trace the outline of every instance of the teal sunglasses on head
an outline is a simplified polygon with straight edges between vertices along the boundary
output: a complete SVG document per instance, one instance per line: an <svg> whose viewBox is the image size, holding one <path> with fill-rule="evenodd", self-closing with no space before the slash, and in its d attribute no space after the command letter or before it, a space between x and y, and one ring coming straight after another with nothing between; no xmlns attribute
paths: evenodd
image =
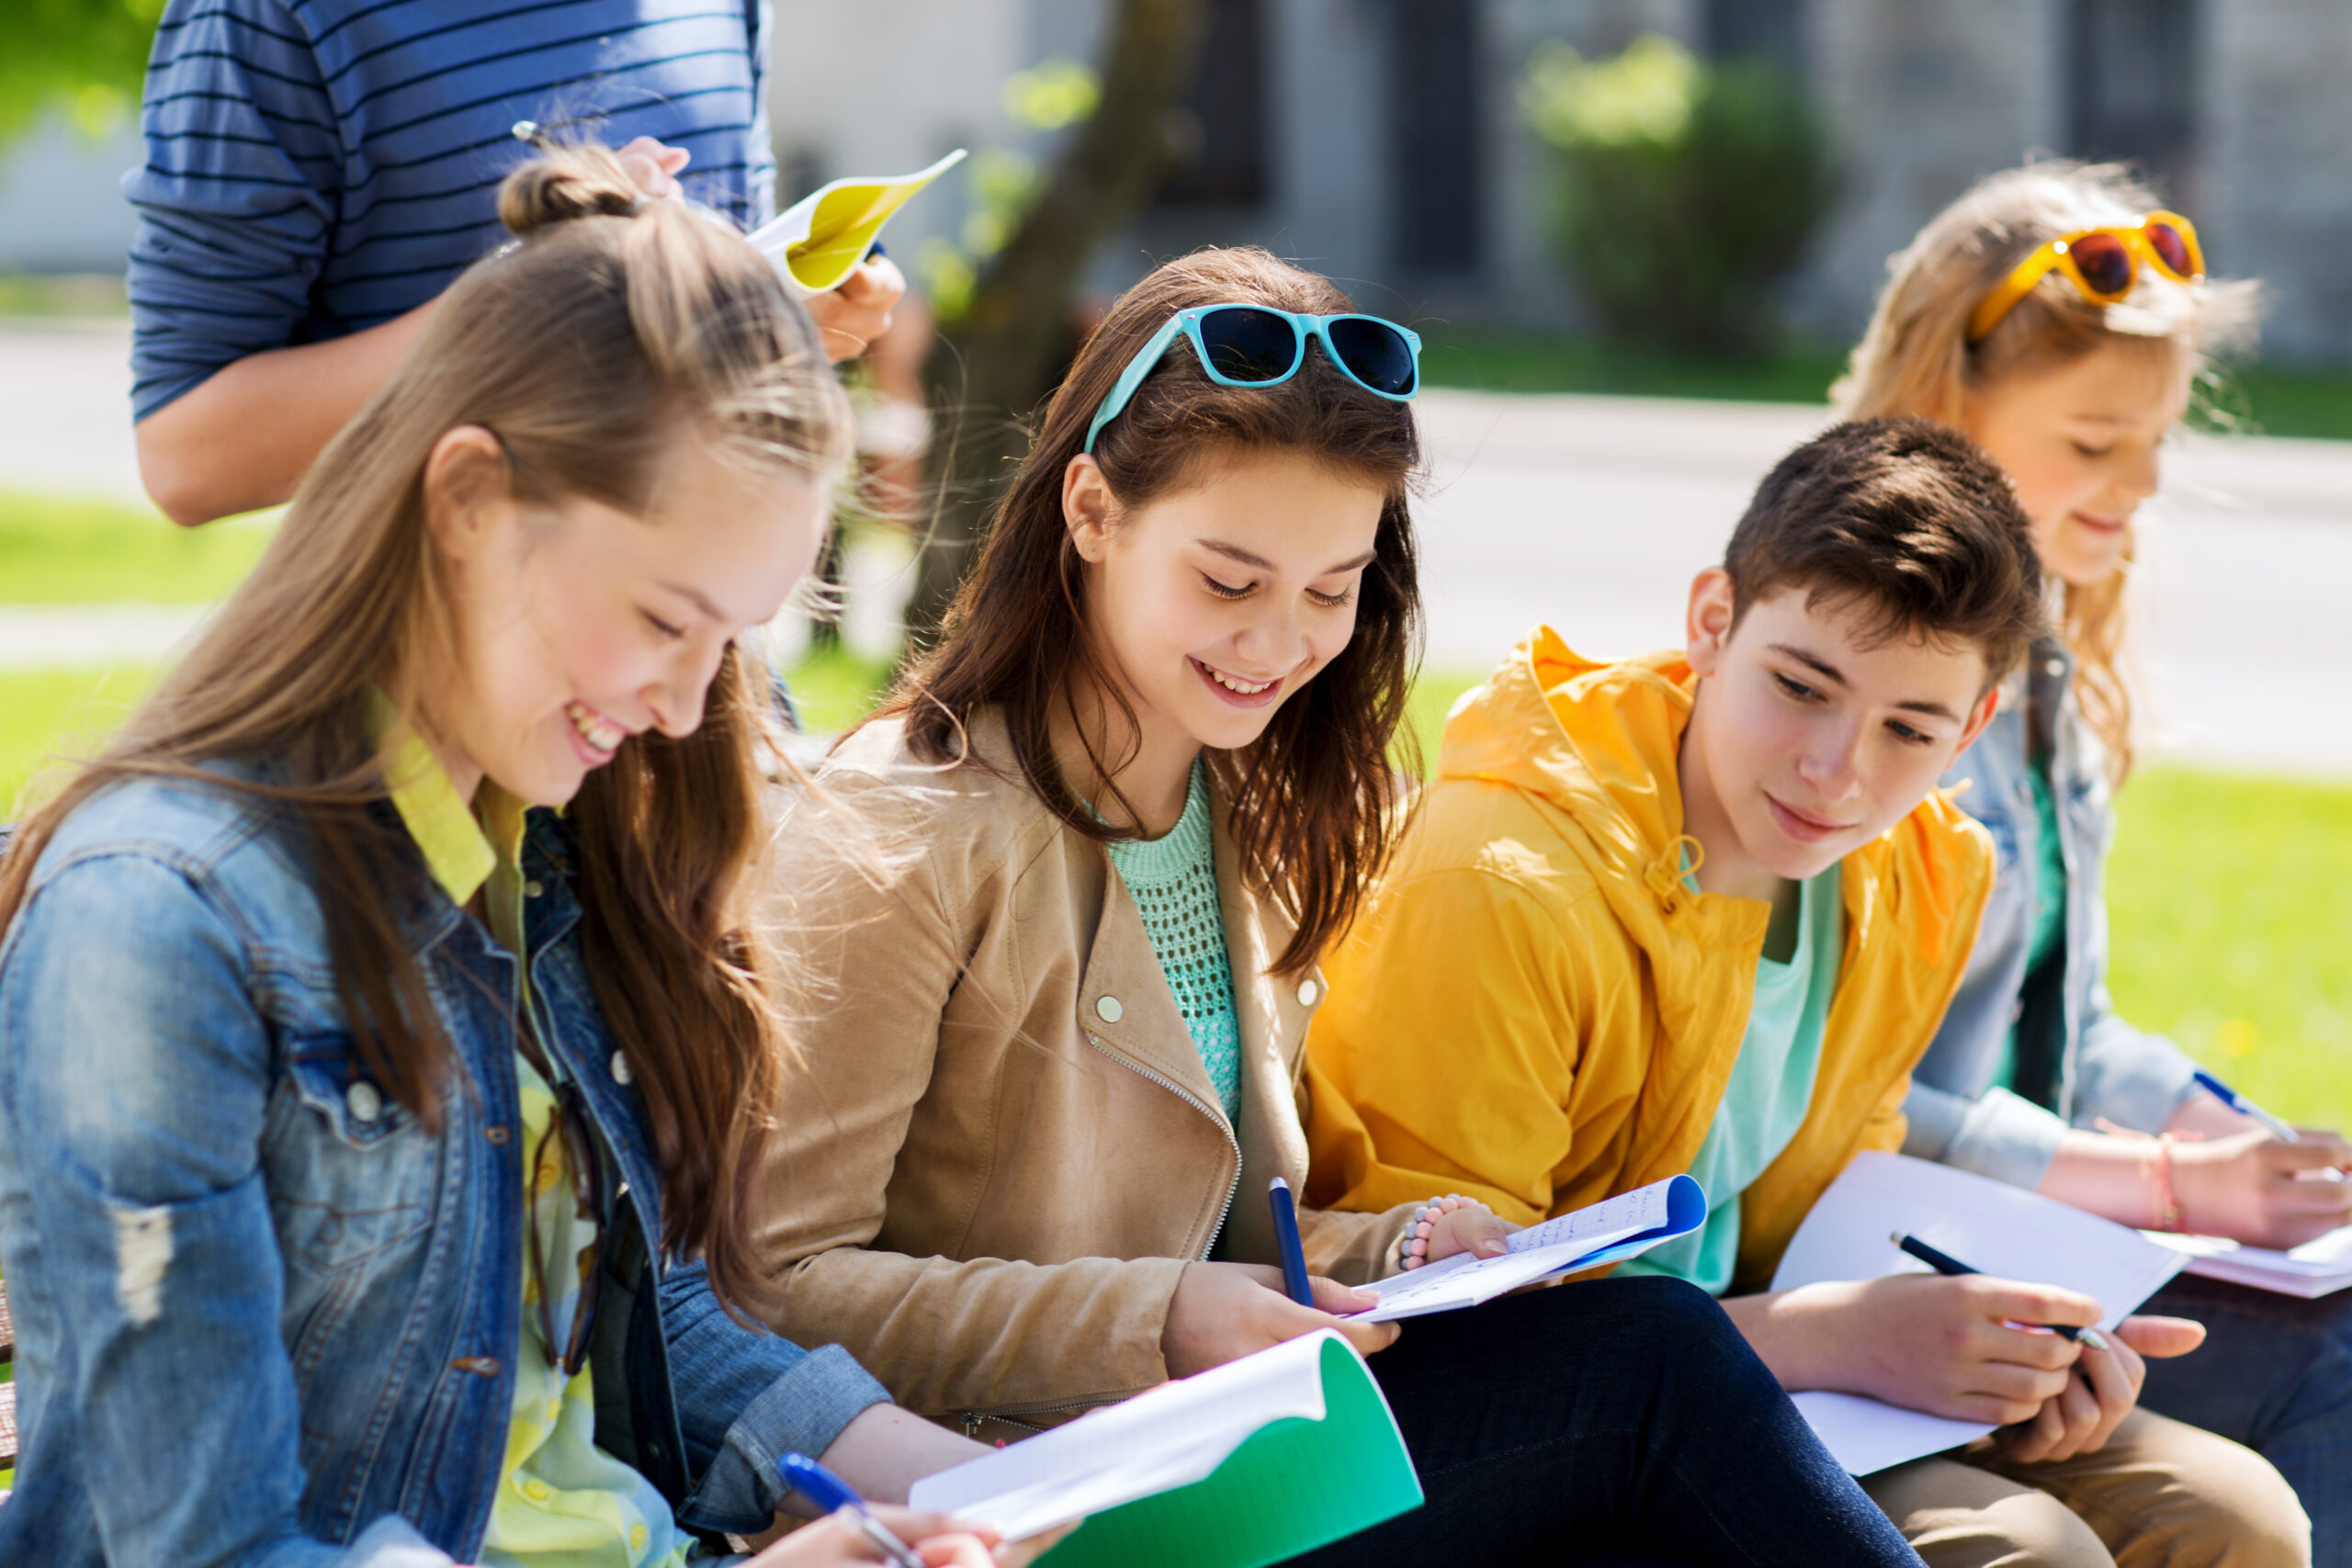
<svg viewBox="0 0 2352 1568"><path fill-rule="evenodd" d="M1190 341L1209 379L1227 387L1272 387L1294 378L1303 365L1309 336L1319 341L1327 357L1354 382L1378 396L1399 402L1412 399L1418 390L1419 336L1409 330L1377 317L1360 314L1313 315L1236 301L1180 310L1132 357L1092 418L1082 450L1091 455L1100 432L1123 411L1180 333Z"/></svg>

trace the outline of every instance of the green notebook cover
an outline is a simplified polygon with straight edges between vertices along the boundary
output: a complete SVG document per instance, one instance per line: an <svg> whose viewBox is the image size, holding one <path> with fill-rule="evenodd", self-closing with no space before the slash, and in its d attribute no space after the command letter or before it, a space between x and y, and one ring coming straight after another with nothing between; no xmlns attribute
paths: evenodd
<svg viewBox="0 0 2352 1568"><path fill-rule="evenodd" d="M1319 1356L1327 1411L1322 1420L1283 1417L1248 1437L1206 1479L1094 1515L1040 1561L1041 1568L1257 1568L1314 1549L1419 1506L1424 1495L1385 1400L1363 1360L1336 1337L1328 1337Z"/></svg>

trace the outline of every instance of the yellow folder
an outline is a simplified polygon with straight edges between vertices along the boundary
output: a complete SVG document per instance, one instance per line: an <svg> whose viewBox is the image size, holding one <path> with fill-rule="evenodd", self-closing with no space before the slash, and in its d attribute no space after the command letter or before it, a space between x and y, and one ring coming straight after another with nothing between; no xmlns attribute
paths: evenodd
<svg viewBox="0 0 2352 1568"><path fill-rule="evenodd" d="M886 222L907 201L967 155L960 148L922 171L902 176L848 178L831 182L750 235L752 244L772 261L788 286L803 297L827 292L840 286L862 261Z"/></svg>

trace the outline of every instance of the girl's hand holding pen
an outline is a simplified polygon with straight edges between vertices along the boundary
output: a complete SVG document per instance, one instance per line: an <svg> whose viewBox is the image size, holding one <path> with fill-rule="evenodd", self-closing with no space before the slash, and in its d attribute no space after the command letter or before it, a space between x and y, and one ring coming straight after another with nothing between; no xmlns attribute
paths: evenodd
<svg viewBox="0 0 2352 1568"><path fill-rule="evenodd" d="M1398 1326L1394 1324L1362 1324L1338 1314L1365 1311L1378 1303L1375 1291L1354 1290L1320 1276L1312 1277L1313 1307L1295 1303L1285 1293L1282 1270L1275 1267L1220 1262L1186 1263L1163 1324L1160 1344L1169 1376L1187 1376L1323 1328L1335 1329L1362 1353L1370 1355L1395 1342Z"/></svg>
<svg viewBox="0 0 2352 1568"><path fill-rule="evenodd" d="M871 1512L928 1568L1023 1568L1069 1532L1058 1530L1008 1546L992 1532L935 1514L875 1505ZM778 1540L752 1560L751 1568L827 1568L887 1561L883 1551L863 1531L853 1509L844 1508Z"/></svg>
<svg viewBox="0 0 2352 1568"><path fill-rule="evenodd" d="M2352 1184L2342 1172L2352 1160L2352 1149L2333 1133L2310 1132L2296 1143L2280 1140L2267 1129L2256 1127L2223 1137L2174 1142L2169 1153L2185 1230L2224 1236L2246 1244L2287 1251L2352 1222Z"/></svg>

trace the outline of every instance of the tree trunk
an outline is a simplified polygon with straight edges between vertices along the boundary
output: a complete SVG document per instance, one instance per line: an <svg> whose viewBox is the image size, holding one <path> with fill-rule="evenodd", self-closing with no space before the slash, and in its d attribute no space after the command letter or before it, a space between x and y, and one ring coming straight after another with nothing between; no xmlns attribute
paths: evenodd
<svg viewBox="0 0 2352 1568"><path fill-rule="evenodd" d="M1029 446L1025 420L1050 392L1063 367L1078 277L1103 235L1128 220L1158 187L1177 153L1173 113L1192 81L1203 30L1204 0L1114 0L1097 109L1069 141L1011 240L985 266L964 320L944 333L926 370L937 422L930 466L942 495L907 615L910 642L920 645L935 632L975 548L1001 487Z"/></svg>

